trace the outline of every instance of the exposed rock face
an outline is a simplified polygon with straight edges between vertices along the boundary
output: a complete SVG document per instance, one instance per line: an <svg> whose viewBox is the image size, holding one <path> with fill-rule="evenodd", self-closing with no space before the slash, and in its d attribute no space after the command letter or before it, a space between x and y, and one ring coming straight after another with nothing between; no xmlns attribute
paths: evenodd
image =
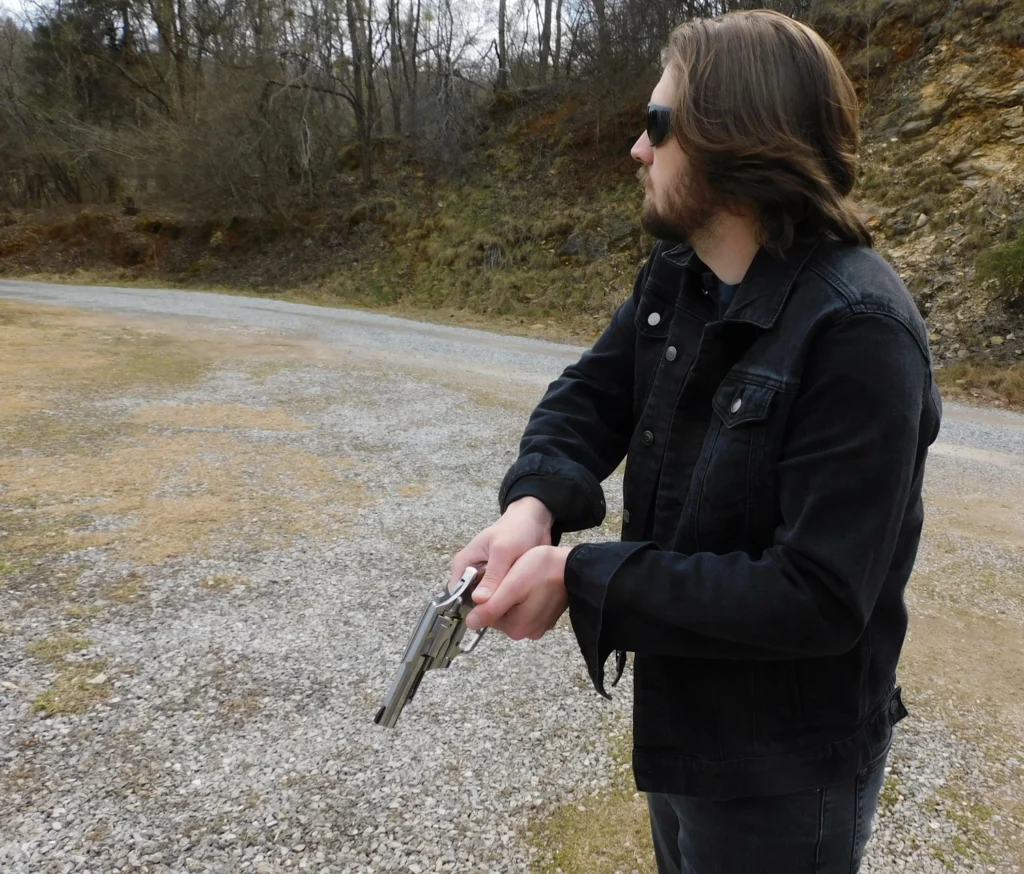
<svg viewBox="0 0 1024 874"><path fill-rule="evenodd" d="M1024 0L967 0L956 5L925 0L914 3L897 0L880 7L872 18L863 22L846 12L827 12L813 23L835 46L862 97L864 137L861 153L862 174L855 192L879 248L902 274L930 325L937 360L942 362L981 353L1024 362L1024 311L1008 302L1012 296L994 282L981 283L975 279L975 257L981 252L1024 235L1024 44ZM885 63L864 63L868 45L873 60Z"/></svg>

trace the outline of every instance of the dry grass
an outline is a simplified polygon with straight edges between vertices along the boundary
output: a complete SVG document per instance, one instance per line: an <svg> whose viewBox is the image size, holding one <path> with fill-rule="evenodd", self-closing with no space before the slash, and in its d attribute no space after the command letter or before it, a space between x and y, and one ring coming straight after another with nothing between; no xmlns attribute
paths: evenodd
<svg viewBox="0 0 1024 874"><path fill-rule="evenodd" d="M410 499L417 498L427 494L429 490L427 485L422 483L416 483L408 485L402 486L397 490L400 497Z"/></svg>
<svg viewBox="0 0 1024 874"><path fill-rule="evenodd" d="M275 408L255 408L241 405L209 404L184 407L171 404L144 408L134 414L135 421L152 426L164 426L174 429L214 430L223 431L235 430L296 431L308 429L311 425L298 421L281 409Z"/></svg>
<svg viewBox="0 0 1024 874"><path fill-rule="evenodd" d="M1024 362L1011 365L988 362L959 362L937 370L937 380L944 397L960 400L992 402L1013 409L1024 410Z"/></svg>
<svg viewBox="0 0 1024 874"><path fill-rule="evenodd" d="M549 847L552 859L537 871L541 874L628 874L656 874L657 869L652 848L646 797L625 787L600 796L583 804L565 806L546 822L544 834L539 838L540 845Z"/></svg>
<svg viewBox="0 0 1024 874"><path fill-rule="evenodd" d="M284 444L280 438L312 427L282 407L178 403L179 393L222 364L240 361L266 378L302 358L321 354L304 346L233 337L230 343L198 332L168 333L71 310L0 302L0 486L0 586L22 587L21 609L40 609L67 627L83 629L109 605L133 605L145 598L144 576L135 570L86 595L77 590L78 567L65 565L67 554L83 547L104 547L115 561L150 566L174 558L215 553L220 544L244 538L250 546L275 545L296 537L343 537L352 510L371 500L364 486L351 477L352 462L342 457L316 455ZM89 640L64 631L34 642L27 652L51 667L49 687L32 702L34 710L44 715L79 713L111 694L105 660L67 658L89 646ZM229 592L248 581L219 573L204 580L202 588L213 593Z"/></svg>
<svg viewBox="0 0 1024 874"><path fill-rule="evenodd" d="M243 533L249 543L271 547L296 536L324 537L342 535L351 510L370 500L364 486L348 476L352 463L341 457L323 457L266 440L274 432L292 432L310 428L282 408L215 404L180 406L173 401L175 390L194 383L217 364L213 344L129 328L74 311L0 303L0 380L11 389L0 398L0 482L4 487L0 521L7 532L0 577L10 577L25 561L88 547L104 547L138 563L155 564L178 556L210 554L222 540ZM103 402L135 395L143 405L133 413ZM255 350L242 343L231 351L242 356Z"/></svg>
<svg viewBox="0 0 1024 874"><path fill-rule="evenodd" d="M143 594L142 581L138 575L134 574L126 578L103 587L102 594L105 600L118 604L129 604L140 600Z"/></svg>
<svg viewBox="0 0 1024 874"><path fill-rule="evenodd" d="M95 703L105 700L110 696L111 685L103 673L107 663L103 660L94 660L89 662L67 667L60 671L50 688L35 698L33 702L33 710L46 716L77 714L83 712Z"/></svg>
<svg viewBox="0 0 1024 874"><path fill-rule="evenodd" d="M237 587L250 585L250 581L245 577L240 575L227 573L216 573L205 577L200 586L206 590L214 592L228 592L233 590Z"/></svg>
<svg viewBox="0 0 1024 874"><path fill-rule="evenodd" d="M627 735L617 738L612 754L618 764L617 775L612 787L585 801L564 805L541 823L532 827L530 840L543 853L543 859L536 868L537 874L653 874L657 871L651 839L646 797L635 790L629 766L631 738Z"/></svg>
<svg viewBox="0 0 1024 874"><path fill-rule="evenodd" d="M92 704L109 696L111 687L103 671L107 664L105 660L92 660L77 662L67 660L69 655L85 650L93 643L87 639L60 633L50 637L40 639L29 645L27 652L32 656L45 662L57 671L51 687L33 700L33 710L47 716L80 713Z"/></svg>
<svg viewBox="0 0 1024 874"><path fill-rule="evenodd" d="M66 657L72 653L79 652L89 647L92 642L87 639L63 634L59 634L52 637L40 639L30 644L27 650L29 654L46 662L55 665L63 662Z"/></svg>
<svg viewBox="0 0 1024 874"><path fill-rule="evenodd" d="M291 535L324 533L341 529L350 508L364 504L367 498L363 485L345 480L344 471L351 465L343 459L329 461L286 446L266 447L229 434L198 429L121 440L101 456L58 455L27 459L0 459L0 479L7 484L7 500L35 499L39 512L62 523L75 519L86 504L93 515L119 517L126 525L112 530L74 530L58 525L47 532L68 550L114 545L121 556L150 565L184 554L208 554L222 538L236 535L241 525L249 541L271 545ZM248 475L258 469L257 479Z"/></svg>

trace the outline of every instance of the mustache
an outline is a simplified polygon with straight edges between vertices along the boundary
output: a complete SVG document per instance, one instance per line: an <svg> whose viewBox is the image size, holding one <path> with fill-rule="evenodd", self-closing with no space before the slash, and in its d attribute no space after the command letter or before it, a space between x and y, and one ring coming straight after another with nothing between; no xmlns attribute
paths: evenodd
<svg viewBox="0 0 1024 874"><path fill-rule="evenodd" d="M636 177L639 185L642 189L646 189L649 179L650 172L648 166L643 165L637 170Z"/></svg>

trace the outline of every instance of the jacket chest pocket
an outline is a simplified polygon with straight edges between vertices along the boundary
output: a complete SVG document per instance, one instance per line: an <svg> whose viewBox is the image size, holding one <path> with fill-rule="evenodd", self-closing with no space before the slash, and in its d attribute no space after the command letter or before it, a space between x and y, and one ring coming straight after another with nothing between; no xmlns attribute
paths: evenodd
<svg viewBox="0 0 1024 874"><path fill-rule="evenodd" d="M724 552L751 547L754 533L761 530L768 508L764 506L775 477L772 460L774 413L780 405L778 390L727 376L716 390L712 402L713 411L702 455L703 464L697 468L700 481L696 506L696 542L701 551Z"/></svg>

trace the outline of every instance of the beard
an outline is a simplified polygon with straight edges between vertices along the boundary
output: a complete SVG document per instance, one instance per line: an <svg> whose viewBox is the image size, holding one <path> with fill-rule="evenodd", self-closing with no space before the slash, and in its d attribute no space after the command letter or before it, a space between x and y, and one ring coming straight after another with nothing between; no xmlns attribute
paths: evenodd
<svg viewBox="0 0 1024 874"><path fill-rule="evenodd" d="M676 243L692 243L694 236L711 229L716 210L707 186L695 180L691 180L685 186L682 180L665 192L661 208L654 201L649 185L649 167L641 166L636 175L644 196L640 222L643 229L655 239Z"/></svg>

